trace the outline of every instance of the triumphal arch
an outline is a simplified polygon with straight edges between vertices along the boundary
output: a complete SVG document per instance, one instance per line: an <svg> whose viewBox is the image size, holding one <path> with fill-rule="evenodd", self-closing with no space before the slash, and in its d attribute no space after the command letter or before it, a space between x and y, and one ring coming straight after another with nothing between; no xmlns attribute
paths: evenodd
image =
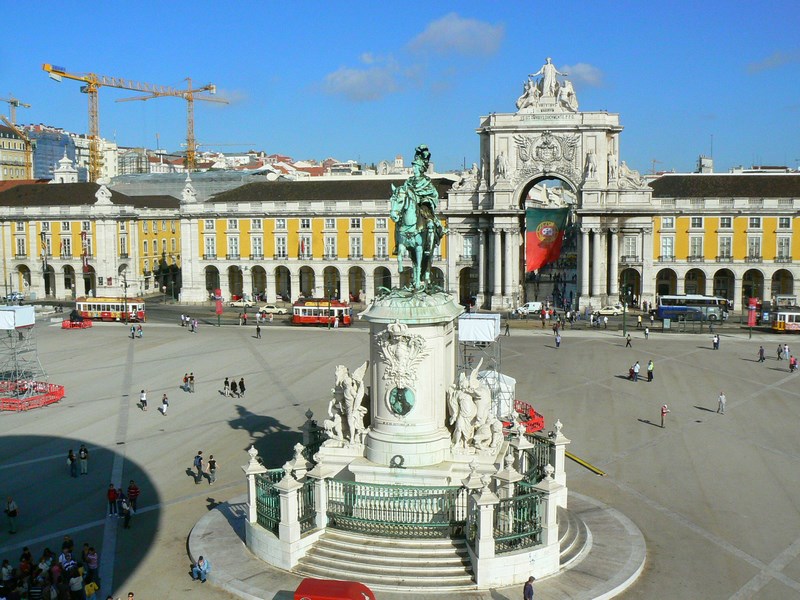
<svg viewBox="0 0 800 600"><path fill-rule="evenodd" d="M641 300L653 297L653 281L643 281L640 274L651 272L653 259L651 191L637 171L628 168L621 156L619 115L605 111L580 111L577 96L568 74L559 72L548 57L544 65L525 80L513 112L493 113L481 118L477 130L480 140L480 163L464 171L449 195L446 212L451 235L449 253L450 278L463 294L467 288L479 307L497 310L510 309L524 301L523 286L525 279L525 207L531 203L530 192L540 181L557 179L570 192L573 219L579 229L577 269L567 275L573 279L579 300L573 306L599 306L620 296L620 266L627 277L638 278L636 289ZM538 202L546 206L557 201L546 197Z"/></svg>

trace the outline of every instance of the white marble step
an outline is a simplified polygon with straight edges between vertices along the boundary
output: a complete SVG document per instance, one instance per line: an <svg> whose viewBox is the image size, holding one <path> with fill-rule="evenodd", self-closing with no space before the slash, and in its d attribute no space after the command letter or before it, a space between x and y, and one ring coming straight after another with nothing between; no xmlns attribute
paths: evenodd
<svg viewBox="0 0 800 600"><path fill-rule="evenodd" d="M302 563L292 571L296 574L306 577L355 581L367 584L370 588L397 591L407 590L438 592L446 592L470 590L478 589L471 576L467 575L460 577L440 576L436 577L415 577L411 575L404 575L388 572L381 574L375 574L358 571L343 571L339 569Z"/></svg>
<svg viewBox="0 0 800 600"><path fill-rule="evenodd" d="M589 542L590 535L586 526L583 521L570 512L563 509L559 509L559 527L560 565L561 569L566 569L574 562L580 559Z"/></svg>
<svg viewBox="0 0 800 600"><path fill-rule="evenodd" d="M402 560L404 565L417 569L434 568L441 569L447 567L460 569L463 573L464 569L472 567L467 553L444 555L433 558L428 555L422 555L410 552L403 555L395 554L390 556L379 554L361 552L357 553L337 547L331 547L324 545L317 545L314 549L315 556L319 558L352 561L357 560L362 564L374 565L380 568L397 566L398 560Z"/></svg>

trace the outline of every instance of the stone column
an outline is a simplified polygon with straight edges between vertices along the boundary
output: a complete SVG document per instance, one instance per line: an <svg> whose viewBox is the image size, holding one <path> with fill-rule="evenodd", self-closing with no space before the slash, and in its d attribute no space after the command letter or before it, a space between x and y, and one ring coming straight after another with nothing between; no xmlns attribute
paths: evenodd
<svg viewBox="0 0 800 600"><path fill-rule="evenodd" d="M581 256L580 263L581 281L580 296L588 298L591 296L590 283L590 261L589 257L590 247L590 228L581 228Z"/></svg>
<svg viewBox="0 0 800 600"><path fill-rule="evenodd" d="M640 280L641 281L640 296L640 303L643 299L652 304L655 298L655 275L656 271L653 261L654 257L653 254L654 250L653 245L653 227L646 227L642 229L642 268Z"/></svg>
<svg viewBox="0 0 800 600"><path fill-rule="evenodd" d="M685 293L685 274L681 275L680 273L676 273L676 295L681 295ZM741 294L741 288L740 291Z"/></svg>
<svg viewBox="0 0 800 600"><path fill-rule="evenodd" d="M512 279L513 249L514 233L510 230L505 230L505 242L503 256L503 263L504 271L503 292L504 302L509 306L513 304L513 277Z"/></svg>
<svg viewBox="0 0 800 600"><path fill-rule="evenodd" d="M747 299L743 299L743 275L734 271L734 290L733 294L734 310L738 311L740 315L746 315L748 310L747 303ZM678 291L679 294L684 292Z"/></svg>
<svg viewBox="0 0 800 600"><path fill-rule="evenodd" d="M287 472L283 479L275 485L275 489L278 491L280 504L281 518L278 529L278 536L281 542L287 544L292 544L300 540L301 534L301 530L298 515L298 490L302 488L302 484L294 478L291 474Z"/></svg>
<svg viewBox="0 0 800 600"><path fill-rule="evenodd" d="M566 478L565 461L566 447L571 441L560 432L563 426L559 420L557 420L554 428L555 432L555 436L552 440L550 462L554 469L553 476L555 481L563 487L563 492L555 497L555 503L563 508L567 508Z"/></svg>
<svg viewBox="0 0 800 600"><path fill-rule="evenodd" d="M492 288L491 292L492 298L491 303L492 307L499 306L501 302L502 268L502 249L501 230L493 227L492 232L493 237L492 252Z"/></svg>
<svg viewBox="0 0 800 600"><path fill-rule="evenodd" d="M595 297L602 294L603 269L603 264L601 232L602 230L598 228L592 229L593 235L592 269L591 286L591 295Z"/></svg>
<svg viewBox="0 0 800 600"><path fill-rule="evenodd" d="M257 523L257 517L256 488L255 479L256 475L265 473L268 470L257 460L258 452L252 445L248 453L250 456L250 460L248 464L242 467L247 479L248 491L248 523Z"/></svg>
<svg viewBox="0 0 800 600"><path fill-rule="evenodd" d="M611 246L610 251L609 280L609 295L612 297L611 300L616 301L619 295L619 228L610 228L611 235L610 242Z"/></svg>
<svg viewBox="0 0 800 600"><path fill-rule="evenodd" d="M245 297L254 302L253 293L252 273L250 266L242 267L242 292Z"/></svg>
<svg viewBox="0 0 800 600"><path fill-rule="evenodd" d="M558 504L553 500L560 495L564 487L552 478L553 468L550 464L545 467L545 476L535 487L536 490L543 492L542 503L542 546L549 546L552 544L557 544L559 539L557 517L557 512Z"/></svg>
<svg viewBox="0 0 800 600"><path fill-rule="evenodd" d="M486 242L486 237L485 232L482 228L478 228L477 234L478 236L478 284L477 305L482 306L485 302L484 297L486 290L487 255Z"/></svg>
<svg viewBox="0 0 800 600"><path fill-rule="evenodd" d="M479 587L492 579L492 570L495 554L494 525L494 514L499 498L489 490L490 477L485 474L482 480L484 486L469 497L469 511L475 514L474 521L476 525L474 548L473 568L476 582Z"/></svg>

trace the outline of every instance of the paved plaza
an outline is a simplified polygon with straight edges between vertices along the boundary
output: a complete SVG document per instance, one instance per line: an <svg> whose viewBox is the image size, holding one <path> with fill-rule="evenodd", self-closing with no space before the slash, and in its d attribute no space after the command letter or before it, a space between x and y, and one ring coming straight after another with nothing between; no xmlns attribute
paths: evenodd
<svg viewBox="0 0 800 600"><path fill-rule="evenodd" d="M62 536L71 535L78 549L87 541L99 549L105 583L112 579L115 598L133 590L139 600L190 597L200 600L232 598L212 585L191 581L186 541L193 526L213 507L246 493L242 471L252 442L268 466L280 466L288 458L309 407L320 418L326 409L336 363L357 367L368 354L366 329L297 329L276 322L262 327L263 339L255 340L255 327L201 325L196 335L172 323L148 323L143 339L129 340L124 326L101 324L87 331L64 331L44 320L37 325L39 354L52 382L66 385L67 397L57 405L28 413L0 415L0 496L13 495L20 509L16 536L0 530L0 557L16 561L24 545L38 558L45 546L60 550ZM644 534L648 553L644 572L622 598L739 598L782 599L800 595L800 473L796 462L800 457L800 375L788 373L788 362L774 359L777 343L799 339L772 335L722 334L720 351L711 350L711 335L651 333L649 341L633 330L633 348L626 348L620 331L565 331L558 350L548 330L511 328L511 336L501 338L503 372L517 379L517 397L532 403L550 426L559 418L572 443L567 449L608 473L600 478L572 462L567 463L569 489L612 506L632 520ZM110 481L125 487L132 478L143 491L130 530L106 515L105 492ZM198 449L220 461L216 484L195 484L191 474L192 459ZM89 474L71 479L65 463L67 452L83 443L90 449ZM225 376L247 381L245 398L226 398L220 393ZM197 381L195 395L180 390L182 375L193 370ZM634 384L626 379L628 368L639 359L644 377ZM263 598L291 598L278 580L274 590L264 591ZM520 597L521 587L486 595L496 599ZM671 409L665 429L659 428L659 407L666 402ZM148 391L149 411L143 412L137 406L140 389ZM171 401L167 417L156 411L165 392ZM727 395L726 415L716 414L720 390ZM655 381L646 383L647 360L655 361ZM767 362L756 362L759 343L767 349Z"/></svg>

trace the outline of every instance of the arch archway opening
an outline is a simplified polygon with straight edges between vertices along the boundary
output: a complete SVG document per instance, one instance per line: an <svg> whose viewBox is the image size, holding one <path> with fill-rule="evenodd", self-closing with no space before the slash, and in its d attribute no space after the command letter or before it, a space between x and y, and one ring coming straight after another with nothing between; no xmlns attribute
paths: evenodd
<svg viewBox="0 0 800 600"><path fill-rule="evenodd" d="M281 300L288 302L292 298L291 279L291 275L289 269L284 266L278 266L275 270L275 298ZM267 298L268 301L272 299Z"/></svg>
<svg viewBox="0 0 800 600"><path fill-rule="evenodd" d="M685 294L696 294L705 295L706 287L706 275L701 269L690 269L686 274L684 281L685 289Z"/></svg>
<svg viewBox="0 0 800 600"><path fill-rule="evenodd" d="M362 302L366 286L366 278L364 270L360 267L353 266L348 271L348 280L349 300L352 302Z"/></svg>
<svg viewBox="0 0 800 600"><path fill-rule="evenodd" d="M382 289L389 290L392 288L392 279L390 270L385 267L377 267L373 273L374 286L373 295L378 296Z"/></svg>

